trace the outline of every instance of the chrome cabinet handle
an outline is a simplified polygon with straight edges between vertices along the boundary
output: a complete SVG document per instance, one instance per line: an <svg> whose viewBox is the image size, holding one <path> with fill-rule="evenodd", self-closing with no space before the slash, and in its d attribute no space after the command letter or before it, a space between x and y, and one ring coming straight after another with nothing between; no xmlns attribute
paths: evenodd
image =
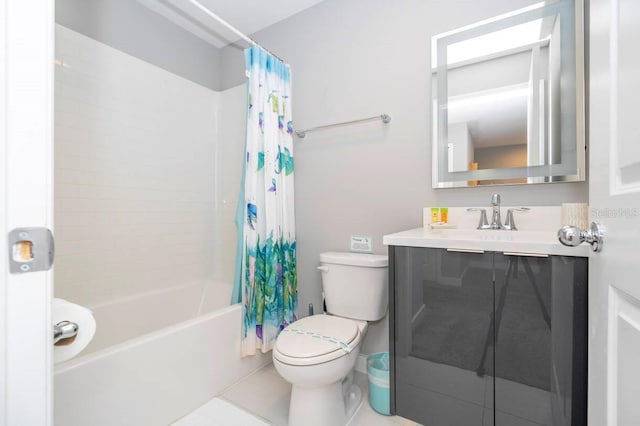
<svg viewBox="0 0 640 426"><path fill-rule="evenodd" d="M603 239L604 231L601 225L597 222L592 222L589 230L584 231L575 226L563 226L557 233L559 241L565 246L574 247L579 245L583 242L587 242L591 247L594 252L601 252L604 243Z"/></svg>
<svg viewBox="0 0 640 426"><path fill-rule="evenodd" d="M484 250L476 249L471 249L451 248L446 248L447 252L469 253L482 254L486 253L485 252Z"/></svg>

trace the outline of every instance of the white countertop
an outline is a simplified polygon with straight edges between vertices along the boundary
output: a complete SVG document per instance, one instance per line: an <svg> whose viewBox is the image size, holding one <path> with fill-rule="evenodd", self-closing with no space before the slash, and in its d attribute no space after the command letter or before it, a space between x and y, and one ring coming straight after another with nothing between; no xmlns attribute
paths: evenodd
<svg viewBox="0 0 640 426"><path fill-rule="evenodd" d="M556 233L552 231L525 231L446 229L418 228L383 236L384 245L439 248L463 250L478 250L513 253L520 254L555 255L579 257L587 257L590 249L589 244L583 244L577 247L566 247L559 242Z"/></svg>

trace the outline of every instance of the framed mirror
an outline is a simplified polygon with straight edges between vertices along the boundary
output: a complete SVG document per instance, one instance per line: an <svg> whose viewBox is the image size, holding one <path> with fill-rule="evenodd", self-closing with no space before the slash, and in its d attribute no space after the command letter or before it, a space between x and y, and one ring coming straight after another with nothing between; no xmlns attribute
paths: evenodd
<svg viewBox="0 0 640 426"><path fill-rule="evenodd" d="M555 0L541 3L432 37L433 149L433 188L442 188L484 185L545 183L585 180L584 53L583 0Z"/></svg>

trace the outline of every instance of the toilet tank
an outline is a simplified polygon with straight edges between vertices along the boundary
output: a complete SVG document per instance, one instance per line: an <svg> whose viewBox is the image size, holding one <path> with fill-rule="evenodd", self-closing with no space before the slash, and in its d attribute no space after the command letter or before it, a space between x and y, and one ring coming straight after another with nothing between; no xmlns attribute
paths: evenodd
<svg viewBox="0 0 640 426"><path fill-rule="evenodd" d="M331 314L347 318L370 321L377 321L385 316L388 306L388 256L380 255L356 253L327 252L320 254L320 268L322 275L322 282L327 312Z"/></svg>

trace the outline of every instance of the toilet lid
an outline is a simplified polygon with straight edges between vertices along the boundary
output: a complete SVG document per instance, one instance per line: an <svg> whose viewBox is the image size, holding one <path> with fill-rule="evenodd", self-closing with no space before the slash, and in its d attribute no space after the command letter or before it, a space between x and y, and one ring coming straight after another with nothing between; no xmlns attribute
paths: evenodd
<svg viewBox="0 0 640 426"><path fill-rule="evenodd" d="M337 351L337 357L347 353L359 342L359 329L356 322L348 319L326 315L314 315L299 320L291 324L280 333L276 342L276 351L288 358L312 358L319 357Z"/></svg>

